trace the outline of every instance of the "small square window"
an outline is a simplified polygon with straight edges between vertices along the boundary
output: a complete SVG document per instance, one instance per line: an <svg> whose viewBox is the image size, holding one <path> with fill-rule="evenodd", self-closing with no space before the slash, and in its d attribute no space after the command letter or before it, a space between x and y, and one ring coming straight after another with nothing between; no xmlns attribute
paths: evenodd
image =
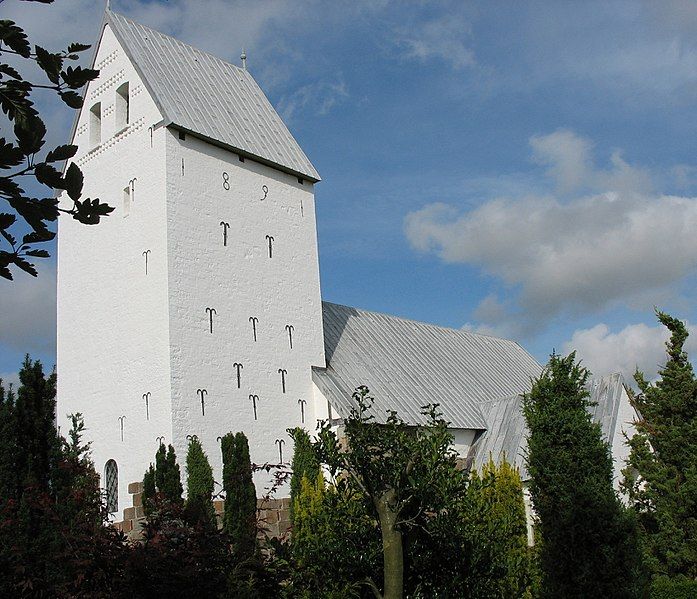
<svg viewBox="0 0 697 599"><path fill-rule="evenodd" d="M178 133L178 136L180 140L185 140L186 138L186 133L180 130Z"/></svg>

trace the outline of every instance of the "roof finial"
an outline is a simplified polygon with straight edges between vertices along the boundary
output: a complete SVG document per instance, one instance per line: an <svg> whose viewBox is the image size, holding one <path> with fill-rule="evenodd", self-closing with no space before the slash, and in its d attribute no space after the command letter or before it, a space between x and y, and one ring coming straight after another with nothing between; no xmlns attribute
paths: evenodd
<svg viewBox="0 0 697 599"><path fill-rule="evenodd" d="M243 48L241 56L240 57L242 64L242 69L245 70L246 70L246 62L247 56L245 51Z"/></svg>
<svg viewBox="0 0 697 599"><path fill-rule="evenodd" d="M111 0L106 0L106 11L110 11L110 4Z"/></svg>

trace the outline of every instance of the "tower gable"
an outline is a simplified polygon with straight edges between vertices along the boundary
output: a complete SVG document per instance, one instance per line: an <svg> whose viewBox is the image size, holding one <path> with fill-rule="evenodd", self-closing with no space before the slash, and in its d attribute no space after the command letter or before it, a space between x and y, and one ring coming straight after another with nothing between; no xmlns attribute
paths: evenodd
<svg viewBox="0 0 697 599"><path fill-rule="evenodd" d="M318 173L257 84L247 71L108 10L106 19L148 88L163 115L166 125L175 127L284 171L314 182L320 179Z"/></svg>

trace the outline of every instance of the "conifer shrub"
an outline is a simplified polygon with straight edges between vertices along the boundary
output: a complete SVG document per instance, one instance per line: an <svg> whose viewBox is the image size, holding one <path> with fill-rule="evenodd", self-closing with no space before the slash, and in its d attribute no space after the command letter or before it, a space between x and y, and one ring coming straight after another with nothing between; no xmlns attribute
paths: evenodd
<svg viewBox="0 0 697 599"><path fill-rule="evenodd" d="M600 426L591 420L586 383L590 373L577 362L573 353L566 357L552 355L548 364L523 401L523 412L529 429L527 467L531 478L530 489L537 516L541 543L539 551L542 578L541 597L605 597L622 598L643 597L645 590L642 560L634 514L623 506L613 487L613 462L608 444L602 437Z"/></svg>
<svg viewBox="0 0 697 599"><path fill-rule="evenodd" d="M697 595L697 581L682 577L671 578L664 576L658 576L653 581L651 587L650 599L694 599Z"/></svg>
<svg viewBox="0 0 697 599"><path fill-rule="evenodd" d="M72 427L67 440L61 437L55 427L55 373L46 376L40 363L26 356L20 372L20 385L15 394L0 383L0 525L0 597L113 597L123 574L125 550L123 535L106 524L108 515L99 484L99 477L90 458L89 446L81 441L85 426L80 414L71 416Z"/></svg>
<svg viewBox="0 0 697 599"><path fill-rule="evenodd" d="M472 594L476 596L485 596L485 588L497 597L507 598L524 597L531 585L530 558L527 540L527 525L521 477L517 469L503 457L500 463L496 464L491 457L482 467L481 474L475 469L471 473L467 493L467 505L465 518L471 523L469 533L473 549L470 575Z"/></svg>
<svg viewBox="0 0 697 599"><path fill-rule="evenodd" d="M155 465L151 464L144 475L143 482L143 505L146 516L152 515L154 510L162 508L166 504L183 506L183 487L181 481L180 467L177 462L175 451L171 444L166 449L164 444L160 444L155 456Z"/></svg>
<svg viewBox="0 0 697 599"><path fill-rule="evenodd" d="M257 512L256 491L253 480L248 441L243 432L225 434L221 441L223 464L223 488L225 495L223 522L223 528L230 537L235 553L239 556L253 556L257 550Z"/></svg>
<svg viewBox="0 0 697 599"><path fill-rule="evenodd" d="M142 503L146 517L148 517L152 512L155 506L155 500L157 491L156 486L156 472L154 467L151 463L144 476L143 482Z"/></svg>
<svg viewBox="0 0 697 599"><path fill-rule="evenodd" d="M293 440L294 444L294 453L291 467L292 471L290 486L291 488L291 503L290 514L291 522L295 525L294 513L296 501L300 494L303 478L306 478L312 482L317 480L320 473L320 468L318 459L312 445L311 439L306 431L299 427L287 430Z"/></svg>
<svg viewBox="0 0 697 599"><path fill-rule="evenodd" d="M636 433L629 441L630 453L624 473L623 486L638 517L650 568L653 574L697 579L697 380L684 348L688 335L685 323L662 312L657 312L658 319L670 332L671 336L666 344L667 361L655 383L649 383L639 371L634 375L641 392L631 399L637 411Z"/></svg>
<svg viewBox="0 0 697 599"><path fill-rule="evenodd" d="M188 448L186 461L187 481L187 498L186 507L192 520L210 524L215 523L215 513L212 501L214 486L213 472L207 457L199 440L195 437L191 437Z"/></svg>

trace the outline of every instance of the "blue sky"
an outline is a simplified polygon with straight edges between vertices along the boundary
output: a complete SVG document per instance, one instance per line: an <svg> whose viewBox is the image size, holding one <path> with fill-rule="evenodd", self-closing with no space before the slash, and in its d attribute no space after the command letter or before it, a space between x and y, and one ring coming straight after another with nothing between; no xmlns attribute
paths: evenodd
<svg viewBox="0 0 697 599"><path fill-rule="evenodd" d="M250 70L324 178L316 187L322 293L326 300L516 339L543 363L550 352L576 350L596 374L618 370L628 374L638 365L652 375L662 358L663 332L655 325L654 305L695 323L697 247L697 117L697 4L688 1L636 2L364 2L173 0L168 2L112 0L114 10L238 64L241 47L246 48ZM18 273L15 283L0 282L0 376L14 372L25 350L51 364L54 360L54 263L47 260L37 281ZM94 41L104 5L90 0L64 0L49 6L6 0L0 6L0 16L17 20L38 43L57 48L71 41ZM57 144L65 139L73 116L49 103L47 123Z"/></svg>

